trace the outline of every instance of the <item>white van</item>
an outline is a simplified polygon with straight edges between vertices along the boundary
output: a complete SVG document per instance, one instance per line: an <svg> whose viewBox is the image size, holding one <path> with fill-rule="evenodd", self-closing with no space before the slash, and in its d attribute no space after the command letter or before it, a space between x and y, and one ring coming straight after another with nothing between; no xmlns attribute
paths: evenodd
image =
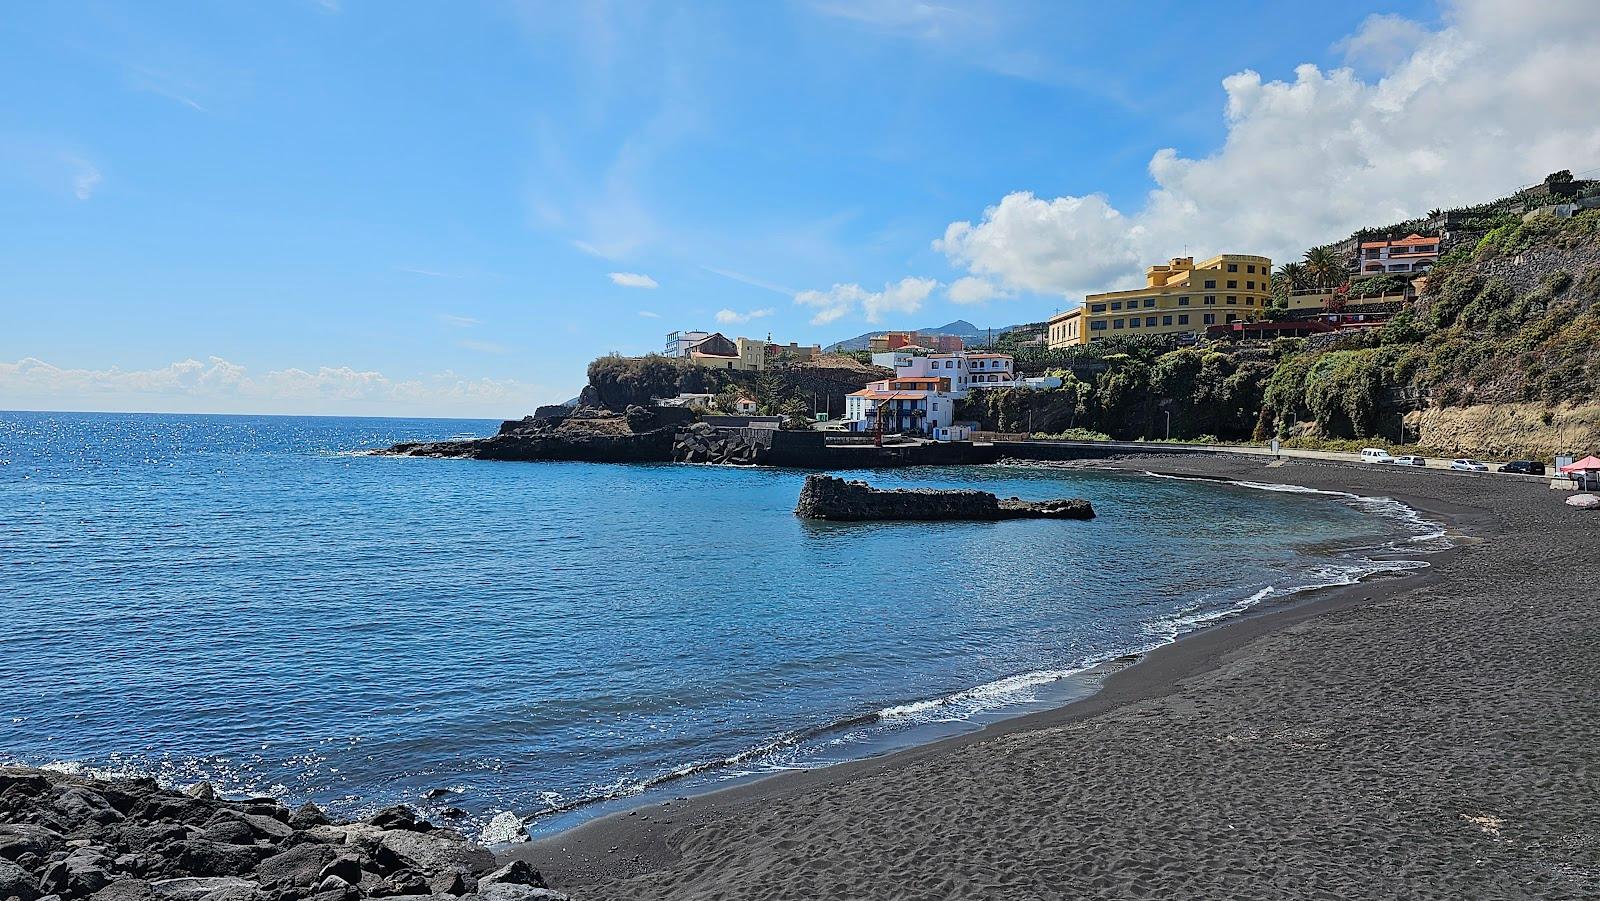
<svg viewBox="0 0 1600 901"><path fill-rule="evenodd" d="M1395 458L1386 450L1379 448L1364 448L1360 454L1362 461L1367 463L1390 464L1395 463Z"/></svg>

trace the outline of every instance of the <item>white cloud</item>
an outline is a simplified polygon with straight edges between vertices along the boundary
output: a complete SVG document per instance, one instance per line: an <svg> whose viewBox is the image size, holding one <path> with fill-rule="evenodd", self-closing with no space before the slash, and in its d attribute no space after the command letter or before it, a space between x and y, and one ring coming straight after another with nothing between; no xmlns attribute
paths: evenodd
<svg viewBox="0 0 1600 901"><path fill-rule="evenodd" d="M653 289L659 287L658 282L648 275L636 273L620 272L613 272L608 275L612 282L620 286L634 288Z"/></svg>
<svg viewBox="0 0 1600 901"><path fill-rule="evenodd" d="M1448 11L1444 28L1419 34L1404 21L1368 21L1346 47L1364 58L1416 38L1409 51L1370 82L1351 70L1299 66L1292 81L1268 81L1248 69L1223 80L1228 135L1222 147L1206 158L1185 158L1172 148L1155 152L1147 168L1156 186L1136 211L1120 211L1098 194L1043 199L1023 190L1006 195L976 222L953 222L934 246L971 274L1002 288L1071 296L1138 284L1143 267L1180 254L1260 253L1278 260L1297 258L1311 245L1344 237L1359 227L1404 220L1429 210L1489 200L1565 167L1580 171L1600 165L1600 122L1591 99L1600 93L1600 19L1584 0L1568 0L1530 5L1508 0L1459 0Z"/></svg>
<svg viewBox="0 0 1600 901"><path fill-rule="evenodd" d="M425 415L500 416L536 406L547 392L539 386L508 379L468 378L449 371L400 380L376 371L324 366L312 371L292 367L253 375L245 367L214 356L204 361L188 359L157 368L140 370L61 368L35 358L25 358L13 363L0 363L0 397L10 403L46 405L47 409L161 409L225 412L355 412Z"/></svg>
<svg viewBox="0 0 1600 901"><path fill-rule="evenodd" d="M715 314L716 322L724 324L736 324L748 322L754 319L768 317L774 314L774 310L770 308L759 309L741 313L731 309L724 308Z"/></svg>
<svg viewBox="0 0 1600 901"><path fill-rule="evenodd" d="M1404 61L1430 34L1424 25L1396 14L1371 14L1360 25L1357 32L1336 43L1333 48L1342 52L1347 63L1358 66L1365 65L1386 70Z"/></svg>
<svg viewBox="0 0 1600 901"><path fill-rule="evenodd" d="M959 304L975 304L1010 296L985 279L968 276L958 279L947 288L947 295L952 302Z"/></svg>
<svg viewBox="0 0 1600 901"><path fill-rule="evenodd" d="M67 162L73 166L76 171L73 177L73 193L78 200L85 201L90 200L95 191L103 180L103 176L97 167L86 160L76 157L68 157Z"/></svg>
<svg viewBox="0 0 1600 901"><path fill-rule="evenodd" d="M855 283L836 284L826 291L808 290L794 295L798 304L819 308L810 321L814 324L827 324L837 320L859 308L869 322L878 323L884 313L915 313L939 283L935 279L908 277L897 283L886 284L882 291L872 292Z"/></svg>
<svg viewBox="0 0 1600 901"><path fill-rule="evenodd" d="M651 311L645 310L637 311L639 316L644 318L657 319L661 319L661 314Z"/></svg>
<svg viewBox="0 0 1600 901"><path fill-rule="evenodd" d="M438 319L448 325L459 328L468 328L481 324L481 321L475 318L451 314L439 314Z"/></svg>

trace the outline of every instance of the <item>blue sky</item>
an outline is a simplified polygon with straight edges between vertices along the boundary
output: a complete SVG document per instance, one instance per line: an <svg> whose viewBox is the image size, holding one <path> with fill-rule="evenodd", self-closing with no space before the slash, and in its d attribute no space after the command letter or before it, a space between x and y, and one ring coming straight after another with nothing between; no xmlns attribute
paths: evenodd
<svg viewBox="0 0 1600 901"><path fill-rule="evenodd" d="M670 328L706 328L822 344L873 328L934 325L959 317L987 326L1034 320L1134 276L1144 264L1183 252L1288 252L1422 206L1518 186L1554 159L1578 169L1600 141L1560 96L1516 98L1556 133L1497 157L1393 120L1393 102L1438 106L1462 75L1395 97L1394 84L1492 50L1522 61L1512 39L1491 47L1493 0L1456 4L1149 3L1114 15L1104 3L933 4L892 2L464 3L287 0L275 3L60 3L14 6L0 22L0 209L0 407L511 416L575 394L594 355L657 349ZM1542 23L1582 60L1595 35L1556 17ZM1442 103L1446 111L1508 105L1506 96L1473 96ZM1416 178L1371 178L1398 159Z"/></svg>

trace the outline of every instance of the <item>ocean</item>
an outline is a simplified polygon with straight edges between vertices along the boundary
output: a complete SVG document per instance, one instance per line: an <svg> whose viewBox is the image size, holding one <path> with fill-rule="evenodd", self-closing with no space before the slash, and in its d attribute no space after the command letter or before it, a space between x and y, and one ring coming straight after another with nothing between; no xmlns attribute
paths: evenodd
<svg viewBox="0 0 1600 901"><path fill-rule="evenodd" d="M1266 600L1419 562L1388 558L1433 531L1393 502L1051 467L1005 466L843 473L882 486L968 486L1020 498L1088 497L1100 515L1090 522L812 524L791 514L804 473L763 468L484 462L365 455L392 442L491 434L497 422L453 420L0 412L0 760L104 774L148 774L178 786L209 779L223 792L312 800L345 817L404 802L436 818L458 806L468 832L502 809L538 815L533 830L550 830L653 793L683 793L742 777L870 755L1058 702L1088 690L1082 671Z"/></svg>

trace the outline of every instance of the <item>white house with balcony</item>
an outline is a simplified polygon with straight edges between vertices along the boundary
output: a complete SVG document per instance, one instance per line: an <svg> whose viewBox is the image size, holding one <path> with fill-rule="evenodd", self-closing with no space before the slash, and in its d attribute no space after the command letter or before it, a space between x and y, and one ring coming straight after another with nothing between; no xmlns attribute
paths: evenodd
<svg viewBox="0 0 1600 901"><path fill-rule="evenodd" d="M907 356L896 360L896 378L931 377L949 379L951 396L962 399L971 388L996 388L1017 387L1013 357L1005 354L963 351L951 353L937 353L920 356Z"/></svg>
<svg viewBox="0 0 1600 901"><path fill-rule="evenodd" d="M931 435L940 427L949 425L953 420L956 399L950 388L950 379L942 377L914 376L898 377L872 382L865 389L846 395L846 407L843 425L852 432L867 432L882 429L885 433Z"/></svg>

